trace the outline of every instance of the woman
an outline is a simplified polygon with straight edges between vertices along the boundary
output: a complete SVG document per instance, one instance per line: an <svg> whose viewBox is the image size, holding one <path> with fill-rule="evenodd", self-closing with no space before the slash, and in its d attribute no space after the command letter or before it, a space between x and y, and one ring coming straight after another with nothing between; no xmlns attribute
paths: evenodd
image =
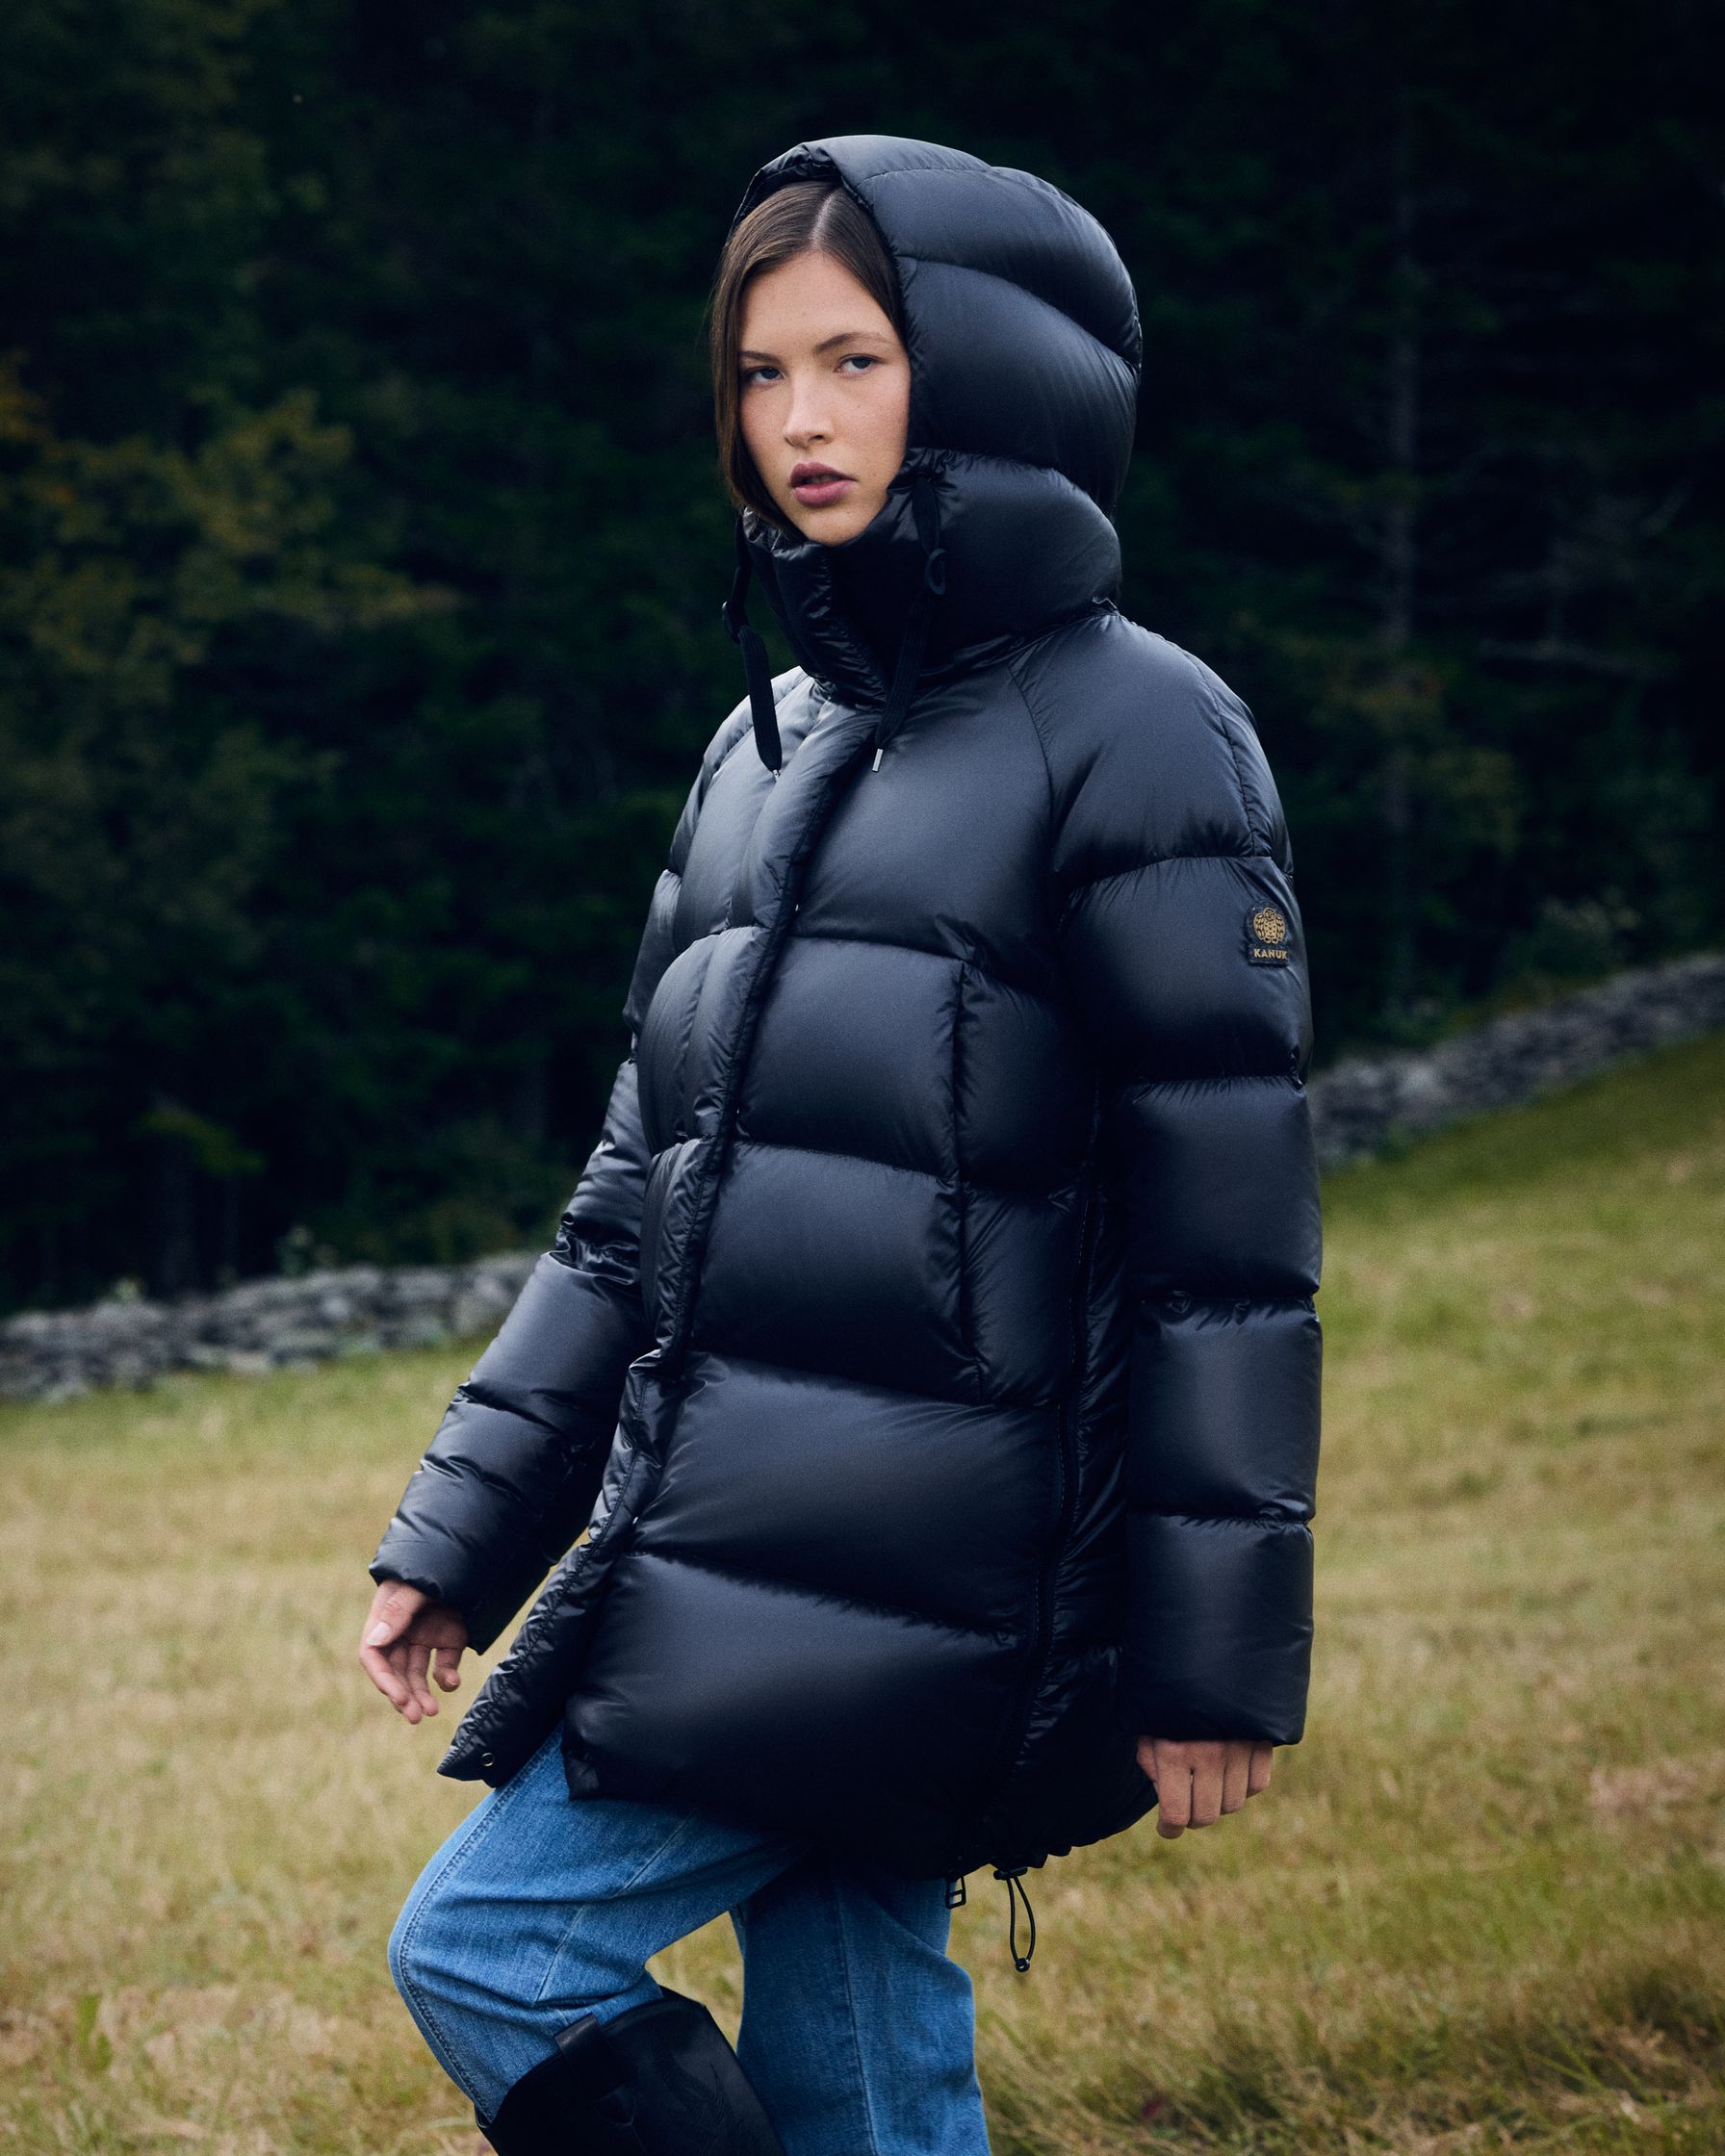
<svg viewBox="0 0 1725 2156"><path fill-rule="evenodd" d="M1130 450L1141 353L1133 288L1105 231L1058 189L933 143L857 135L799 144L756 172L731 228L711 310L716 412L738 550L726 624L742 648L750 692L708 745L657 888L625 1010L631 1046L556 1242L452 1404L379 1547L366 1666L410 1722L434 1711L426 1656L445 1689L556 1567L439 1768L494 1789L425 1868L390 1942L403 1996L499 2150L985 2150L968 1977L945 1955L950 1905L983 1862L1014 1892L1025 1869L1159 1810L1166 1835L1237 1810L1304 1726L1320 1381L1318 1176L1305 1097L1310 1002L1286 824L1247 707L1204 664L1120 613L1114 506ZM744 1953L745 2003L736 2055L702 2010L646 1976L646 1956L728 1909ZM763 584L798 663L773 679L744 607L751 577Z"/></svg>

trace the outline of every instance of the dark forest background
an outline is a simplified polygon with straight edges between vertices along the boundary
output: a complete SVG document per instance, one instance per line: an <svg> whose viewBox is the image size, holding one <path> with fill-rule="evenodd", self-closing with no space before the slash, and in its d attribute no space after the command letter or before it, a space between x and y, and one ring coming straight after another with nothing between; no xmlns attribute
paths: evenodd
<svg viewBox="0 0 1725 2156"><path fill-rule="evenodd" d="M1120 512L1128 613L1205 656L1250 704L1284 796L1313 956L1319 1065L1724 937L1720 603L1725 578L1725 141L1713 11L1676 0L1559 6L1314 0L960 7L444 0L11 0L0 34L0 880L1 1305L62 1304L133 1278L157 1294L334 1259L446 1260L545 1240L596 1131L640 917L699 750L743 686L718 614L731 570L701 341L707 285L734 203L756 165L805 136L869 130L933 138L1051 178L1110 228L1139 287L1147 351L1134 474Z"/></svg>

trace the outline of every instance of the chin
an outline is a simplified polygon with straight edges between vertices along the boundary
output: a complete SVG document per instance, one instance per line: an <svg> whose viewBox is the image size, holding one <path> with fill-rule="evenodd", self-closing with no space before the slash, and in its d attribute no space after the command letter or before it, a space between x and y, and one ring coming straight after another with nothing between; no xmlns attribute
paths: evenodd
<svg viewBox="0 0 1725 2156"><path fill-rule="evenodd" d="M863 502L853 500L835 505L834 511L808 510L792 496L776 499L782 520L804 537L816 543L840 544L860 533L879 512L887 498L884 488L872 501Z"/></svg>
<svg viewBox="0 0 1725 2156"><path fill-rule="evenodd" d="M799 510L796 523L806 537L817 542L831 545L844 543L864 529L878 512L880 504L876 503L865 511L848 502L842 515L826 516L819 512L810 513Z"/></svg>

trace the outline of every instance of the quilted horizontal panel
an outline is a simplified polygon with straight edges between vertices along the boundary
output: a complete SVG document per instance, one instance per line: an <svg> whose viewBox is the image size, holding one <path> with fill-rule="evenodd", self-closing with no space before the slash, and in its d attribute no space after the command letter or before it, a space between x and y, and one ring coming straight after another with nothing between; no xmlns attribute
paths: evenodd
<svg viewBox="0 0 1725 2156"><path fill-rule="evenodd" d="M1128 1502L1169 1513L1270 1514L1296 1520L1310 1517L1314 1504L1319 1443L1322 1334L1318 1317L1307 1301L1148 1301L1140 1307L1132 1363L1126 1476Z"/></svg>
<svg viewBox="0 0 1725 2156"><path fill-rule="evenodd" d="M846 1153L951 1177L956 1173L953 1082L960 962L886 943L791 937L765 1001L739 1102L738 1128L745 1139Z"/></svg>
<svg viewBox="0 0 1725 2156"><path fill-rule="evenodd" d="M1130 1220L1128 1266L1135 1288L1179 1287L1197 1295L1309 1296L1319 1284L1321 1225L1315 1143L1305 1089L1287 1074L1272 1077L1235 1075L1175 1079L1133 1088L1118 1101L1111 1132L1121 1166L1120 1181Z"/></svg>
<svg viewBox="0 0 1725 2156"><path fill-rule="evenodd" d="M1017 1643L968 1632L631 1549L619 1557L608 1586L606 1616L569 1706L569 1726L589 1758L618 1761L631 1784L652 1786L663 1801L742 1806L760 1817L785 1816L841 1831L906 1787L929 1810L960 1802L1002 1710L1018 1659Z"/></svg>
<svg viewBox="0 0 1725 2156"><path fill-rule="evenodd" d="M710 1227L694 1315L693 1346L959 1399L976 1397L975 1377L960 1323L958 1212L955 1193L927 1175L864 1159L758 1143L737 1143L728 1164Z"/></svg>
<svg viewBox="0 0 1725 2156"><path fill-rule="evenodd" d="M967 1628L1009 1630L1025 1623L1023 1584L1039 1561L1058 1502L1058 1463L1051 1411L973 1406L710 1354L698 1355L653 1504L638 1532L639 1546L801 1584L811 1594L899 1607Z"/></svg>

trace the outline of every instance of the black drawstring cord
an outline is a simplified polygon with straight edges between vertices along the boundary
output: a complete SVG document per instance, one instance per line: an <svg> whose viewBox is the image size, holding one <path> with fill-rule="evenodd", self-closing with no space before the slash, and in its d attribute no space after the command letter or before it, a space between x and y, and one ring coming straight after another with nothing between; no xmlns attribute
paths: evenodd
<svg viewBox="0 0 1725 2156"><path fill-rule="evenodd" d="M1026 1866L993 1868L993 1876L1006 1883L1009 1896L1009 1945L1016 1969L1020 1973L1028 1971L1036 1941L1036 1922L1027 1890L1021 1883ZM1029 1939L1025 1953L1021 1956L1017 1953L1016 1932L1017 1907L1015 1892L1022 1898L1029 1924ZM961 1873L946 1881L945 1905L949 1910L965 1905L967 1897L965 1878Z"/></svg>
<svg viewBox="0 0 1725 2156"><path fill-rule="evenodd" d="M1016 1968L1020 1974L1028 1970L1036 1942L1036 1922L1027 1890L1021 1883L1026 1866L1010 1867L994 1867L992 1876L1006 1882L1009 1898L1009 1946ZM1022 1957L1017 1952L1016 1933L1017 1906L1015 1892L1022 1899L1029 1925L1029 1938L1026 1949Z"/></svg>
<svg viewBox="0 0 1725 2156"><path fill-rule="evenodd" d="M745 601L751 575L751 560L740 510L734 518L735 569L731 592L721 609L727 632L741 647L758 755L776 778L784 760L766 651L760 635L748 621Z"/></svg>
<svg viewBox="0 0 1725 2156"><path fill-rule="evenodd" d="M924 573L910 611L887 702L875 731L876 748L871 769L879 769L884 749L904 723L914 695L933 601L945 590L945 552L939 540L940 526L937 486L932 474L926 468L917 474L913 486L913 509L924 554Z"/></svg>

